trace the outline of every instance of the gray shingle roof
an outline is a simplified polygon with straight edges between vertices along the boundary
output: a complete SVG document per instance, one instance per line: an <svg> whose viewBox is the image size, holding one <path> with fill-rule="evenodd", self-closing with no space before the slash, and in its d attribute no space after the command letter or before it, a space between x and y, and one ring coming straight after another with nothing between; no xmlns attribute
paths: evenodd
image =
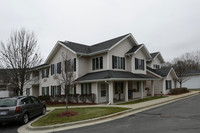
<svg viewBox="0 0 200 133"><path fill-rule="evenodd" d="M109 49L118 42L124 38L128 35L130 34L127 34L116 38L105 41L91 46L86 45L72 42L68 41L64 42L60 41L59 42L63 44L75 52L80 53L88 54L104 50L108 50Z"/></svg>
<svg viewBox="0 0 200 133"><path fill-rule="evenodd" d="M190 70L186 72L186 75L200 75L200 70Z"/></svg>
<svg viewBox="0 0 200 133"><path fill-rule="evenodd" d="M158 54L160 53L158 52L153 52L155 53L150 53L150 54L153 60L157 55Z"/></svg>
<svg viewBox="0 0 200 133"><path fill-rule="evenodd" d="M157 69L153 69L149 67L147 67L147 71L148 70L162 77L166 77L169 73L172 68L165 68Z"/></svg>
<svg viewBox="0 0 200 133"><path fill-rule="evenodd" d="M141 46L143 46L141 43L140 45L134 46L125 54L133 53L138 50Z"/></svg>
<svg viewBox="0 0 200 133"><path fill-rule="evenodd" d="M152 79L152 78L154 79L155 77L150 76L142 74L135 74L130 72L124 71L116 71L110 70L107 70L103 71L96 72L90 73L88 73L81 77L76 80L77 81L81 81L96 80L108 80L113 78L117 78L121 79L123 78L128 79L126 78L132 79L130 78L143 79Z"/></svg>

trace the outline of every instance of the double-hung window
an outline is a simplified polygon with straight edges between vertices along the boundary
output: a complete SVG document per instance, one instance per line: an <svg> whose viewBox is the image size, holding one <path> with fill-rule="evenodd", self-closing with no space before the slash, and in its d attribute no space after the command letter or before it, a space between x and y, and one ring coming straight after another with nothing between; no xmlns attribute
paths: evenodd
<svg viewBox="0 0 200 133"><path fill-rule="evenodd" d="M76 71L76 58L68 60L65 61L65 72L66 72Z"/></svg>
<svg viewBox="0 0 200 133"><path fill-rule="evenodd" d="M153 64L155 65L152 66L156 69L159 69L160 67L160 65Z"/></svg>
<svg viewBox="0 0 200 133"><path fill-rule="evenodd" d="M171 89L172 89L172 81L170 80L166 80L166 90Z"/></svg>
<svg viewBox="0 0 200 133"><path fill-rule="evenodd" d="M103 69L103 57L101 56L102 57L97 57L92 59L92 69L94 70Z"/></svg>
<svg viewBox="0 0 200 133"><path fill-rule="evenodd" d="M51 86L51 96L60 96L61 94L61 86Z"/></svg>
<svg viewBox="0 0 200 133"><path fill-rule="evenodd" d="M42 87L42 95L49 95L49 87Z"/></svg>
<svg viewBox="0 0 200 133"><path fill-rule="evenodd" d="M141 59L135 58L135 69L138 70L144 70L144 59Z"/></svg>
<svg viewBox="0 0 200 133"><path fill-rule="evenodd" d="M61 62L60 62L56 64L51 64L51 75L58 74L62 73L61 72Z"/></svg>
<svg viewBox="0 0 200 133"><path fill-rule="evenodd" d="M91 83L82 83L81 86L81 94L87 94L87 95L92 93L91 90Z"/></svg>
<svg viewBox="0 0 200 133"><path fill-rule="evenodd" d="M112 68L115 69L124 69L125 71L125 57L114 56L113 54L112 59Z"/></svg>
<svg viewBox="0 0 200 133"><path fill-rule="evenodd" d="M49 75L49 69L43 69L42 72L42 78L47 78Z"/></svg>

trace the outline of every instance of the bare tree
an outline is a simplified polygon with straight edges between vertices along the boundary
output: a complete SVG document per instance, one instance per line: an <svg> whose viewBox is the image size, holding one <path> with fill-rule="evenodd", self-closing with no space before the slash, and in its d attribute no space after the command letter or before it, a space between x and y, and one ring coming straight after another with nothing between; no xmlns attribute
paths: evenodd
<svg viewBox="0 0 200 133"><path fill-rule="evenodd" d="M173 60L173 62L172 66L174 69L179 79L178 81L180 85L180 88L182 88L182 83L187 82L185 81L189 80L189 78L186 73L189 69L186 64L186 62L181 60L178 58L177 58Z"/></svg>
<svg viewBox="0 0 200 133"><path fill-rule="evenodd" d="M26 71L33 67L38 65L40 64L42 60L39 51L38 53L37 40L33 32L30 32L30 31L23 28L21 30L13 32L10 36L8 40L5 42L1 42L0 48L0 52L1 66L12 71L8 72L14 77L14 80L12 80L12 84L14 84L16 88L20 95L23 95L23 89L25 82L25 77Z"/></svg>
<svg viewBox="0 0 200 133"><path fill-rule="evenodd" d="M61 86L61 91L64 92L65 96L66 107L66 111L68 111L69 95L69 93L70 89L74 87L74 66L75 68L74 63L74 59L70 59L67 53L62 53L61 57L62 55L61 70L61 74L58 79L58 81Z"/></svg>

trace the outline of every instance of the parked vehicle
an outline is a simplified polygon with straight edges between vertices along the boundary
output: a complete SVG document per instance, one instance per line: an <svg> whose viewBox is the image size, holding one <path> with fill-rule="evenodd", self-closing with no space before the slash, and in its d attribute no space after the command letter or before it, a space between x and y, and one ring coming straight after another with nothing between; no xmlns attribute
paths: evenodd
<svg viewBox="0 0 200 133"><path fill-rule="evenodd" d="M44 115L46 112L46 105L38 99L36 97L32 96L21 96L17 97L7 98L0 99L0 123L4 122L13 121L19 121L24 123L24 124L28 123L29 119L40 114Z"/></svg>

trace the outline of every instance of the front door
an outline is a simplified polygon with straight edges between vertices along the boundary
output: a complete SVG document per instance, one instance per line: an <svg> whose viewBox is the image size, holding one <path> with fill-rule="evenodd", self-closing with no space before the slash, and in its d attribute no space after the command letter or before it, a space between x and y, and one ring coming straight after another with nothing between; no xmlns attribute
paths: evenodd
<svg viewBox="0 0 200 133"><path fill-rule="evenodd" d="M107 87L106 83L101 83L100 87L101 86L100 90L101 88L100 93L100 102L107 102Z"/></svg>

